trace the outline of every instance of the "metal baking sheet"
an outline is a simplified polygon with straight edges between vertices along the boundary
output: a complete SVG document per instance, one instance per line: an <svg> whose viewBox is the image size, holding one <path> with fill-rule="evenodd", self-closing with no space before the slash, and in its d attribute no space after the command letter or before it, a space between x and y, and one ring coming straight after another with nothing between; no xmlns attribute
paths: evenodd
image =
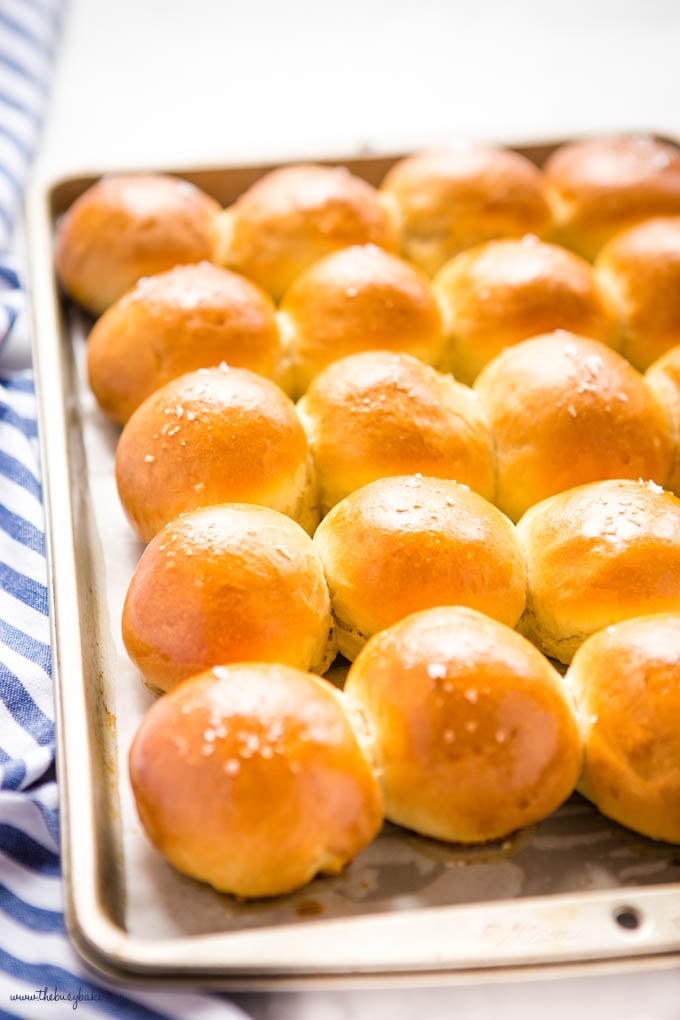
<svg viewBox="0 0 680 1020"><path fill-rule="evenodd" d="M121 646L119 621L126 588L142 549L126 523L115 492L112 460L119 431L100 414L84 378L84 354L90 319L59 296L52 259L55 223L66 208L99 174L92 173L35 186L28 202L28 250L34 318L34 360L39 399L47 523L57 713L58 751L67 927L77 949L95 968L120 979L248 989L346 983L449 981L587 971L605 966L641 967L677 965L680 946L680 849L646 840L608 821L577 795L546 821L498 843L472 849L443 844L386 824L380 836L340 876L319 878L295 894L257 902L240 902L176 873L148 844L137 818L127 777L126 758L132 735L152 698ZM175 170L227 204L270 166ZM397 156L335 160L377 184ZM540 164L554 146L542 145L519 148Z"/></svg>

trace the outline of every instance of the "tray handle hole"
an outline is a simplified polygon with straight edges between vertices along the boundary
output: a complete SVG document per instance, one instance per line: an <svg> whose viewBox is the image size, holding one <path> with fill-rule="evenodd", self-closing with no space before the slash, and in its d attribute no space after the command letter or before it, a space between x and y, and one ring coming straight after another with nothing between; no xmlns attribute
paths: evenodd
<svg viewBox="0 0 680 1020"><path fill-rule="evenodd" d="M614 918L617 925L621 928L628 931L634 931L640 928L642 924L642 914L637 908L627 905L615 909Z"/></svg>

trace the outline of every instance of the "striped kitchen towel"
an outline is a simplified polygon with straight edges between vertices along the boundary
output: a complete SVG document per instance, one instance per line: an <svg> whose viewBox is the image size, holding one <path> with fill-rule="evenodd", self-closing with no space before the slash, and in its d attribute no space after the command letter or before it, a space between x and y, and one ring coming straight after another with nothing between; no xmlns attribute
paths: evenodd
<svg viewBox="0 0 680 1020"><path fill-rule="evenodd" d="M101 980L75 955L64 929L59 848L59 819L54 764L54 718L43 513L32 372L26 371L0 377L0 1017L65 1017L77 1010L80 1017L155 1018L206 1018L245 1017L244 1013L222 996L120 989ZM12 328L23 298L15 261L10 254L13 227L41 125L61 10L61 0L0 0L0 345Z"/></svg>
<svg viewBox="0 0 680 1020"><path fill-rule="evenodd" d="M155 1018L160 1017L194 1018L242 1017L246 1014L223 998L216 996L120 990L102 982L82 964L71 947L64 930L58 834L57 790L54 775L54 733L45 552L34 391L31 372L22 372L0 379L0 968L0 1017L64 1016L75 1007L81 1017Z"/></svg>

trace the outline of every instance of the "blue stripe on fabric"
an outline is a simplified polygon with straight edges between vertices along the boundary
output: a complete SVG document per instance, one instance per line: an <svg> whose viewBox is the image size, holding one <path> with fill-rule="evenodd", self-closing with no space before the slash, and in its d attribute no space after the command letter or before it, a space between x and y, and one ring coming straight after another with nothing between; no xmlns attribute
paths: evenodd
<svg viewBox="0 0 680 1020"><path fill-rule="evenodd" d="M22 1020L17 1014L10 1013L7 1011L0 1008L0 1020Z"/></svg>
<svg viewBox="0 0 680 1020"><path fill-rule="evenodd" d="M31 159L33 151L33 146L18 135L16 131L11 130L0 123L0 136L5 138L14 145L22 157L27 161Z"/></svg>
<svg viewBox="0 0 680 1020"><path fill-rule="evenodd" d="M4 177L17 197L20 197L23 189L21 184L17 177L5 163L0 163L0 176ZM7 214L5 209L1 207L4 214ZM11 225L11 221L8 218L8 221Z"/></svg>
<svg viewBox="0 0 680 1020"><path fill-rule="evenodd" d="M4 228L7 235L11 235L13 228L13 222L9 214L5 208L4 205L0 204L0 223ZM3 169L0 165L0 175ZM5 175L9 178L9 175Z"/></svg>
<svg viewBox="0 0 680 1020"><path fill-rule="evenodd" d="M30 30L27 26L13 18L5 12L0 10L0 24L29 44L33 48L42 52L43 56L50 60L54 57L54 46L42 39Z"/></svg>
<svg viewBox="0 0 680 1020"><path fill-rule="evenodd" d="M23 78L36 88L45 97L48 90L47 82L42 78L32 72L21 63L11 58L4 52L0 50L0 63L8 69Z"/></svg>
<svg viewBox="0 0 680 1020"><path fill-rule="evenodd" d="M28 903L19 897L0 882L0 909L26 927L35 931L57 933L65 931L63 917L61 912L38 907ZM3 953L0 948L0 965L1 967Z"/></svg>
<svg viewBox="0 0 680 1020"><path fill-rule="evenodd" d="M33 982L36 988L54 989L63 994L77 995L78 993L98 996L90 1001L90 1005L96 1004L97 1009L120 1020L171 1020L169 1015L150 1008L138 1002L134 1002L113 991L92 983L85 978L78 977L60 967L47 964L30 964L0 949L0 966L13 976L28 983ZM62 1002L57 1004L72 1011L73 1003Z"/></svg>
<svg viewBox="0 0 680 1020"><path fill-rule="evenodd" d="M40 483L35 476L25 464L16 458L8 454L4 450L0 450L0 474L24 488L40 502L42 502L42 489Z"/></svg>
<svg viewBox="0 0 680 1020"><path fill-rule="evenodd" d="M26 519L11 511L0 503L0 530L17 542L25 546L41 556L45 556L45 537L42 531Z"/></svg>
<svg viewBox="0 0 680 1020"><path fill-rule="evenodd" d="M29 691L22 685L20 680L6 667L4 663L0 662L0 688L5 706L17 723L30 734L34 741L41 746L48 746L54 738L54 723L42 711L30 695Z"/></svg>
<svg viewBox="0 0 680 1020"><path fill-rule="evenodd" d="M53 876L60 876L61 872L59 856L51 851L19 829L11 825L0 823L0 850L19 863L42 875Z"/></svg>
<svg viewBox="0 0 680 1020"><path fill-rule="evenodd" d="M14 377L0 377L0 387L10 391L14 391L31 394L35 394L35 385L32 378L21 373ZM3 271L12 272L7 266L3 266Z"/></svg>
<svg viewBox="0 0 680 1020"><path fill-rule="evenodd" d="M0 562L0 588L26 605L44 616L48 616L48 592L46 586L15 570L5 563Z"/></svg>
<svg viewBox="0 0 680 1020"><path fill-rule="evenodd" d="M59 816L57 810L49 808L39 800L31 798L31 801L39 810L44 823L49 833L56 845L59 845L60 837ZM43 786L54 778L54 764L53 762L45 774L40 780L38 785ZM52 779L48 779L51 775Z"/></svg>
<svg viewBox="0 0 680 1020"><path fill-rule="evenodd" d="M11 289L18 289L21 287L21 283L18 271L13 267L6 264L0 264L0 278L10 285Z"/></svg>
<svg viewBox="0 0 680 1020"><path fill-rule="evenodd" d="M42 3L42 0L23 0L25 5L32 8L39 16L50 21L54 29L59 29L61 22L61 9L56 9L49 4Z"/></svg>
<svg viewBox="0 0 680 1020"><path fill-rule="evenodd" d="M38 665L47 675L51 675L51 650L49 645L33 637L26 632L14 627L0 618L0 642L20 655Z"/></svg>
<svg viewBox="0 0 680 1020"><path fill-rule="evenodd" d="M3 305L3 309L7 319L7 325L6 336L10 333L16 320L18 313L18 309L10 305Z"/></svg>
<svg viewBox="0 0 680 1020"><path fill-rule="evenodd" d="M14 111L21 114L31 121L37 129L42 123L43 119L42 114L33 109L15 96L10 95L5 91L0 91L0 104L3 104Z"/></svg>
<svg viewBox="0 0 680 1020"><path fill-rule="evenodd" d="M15 759L11 757L0 747L0 762L1 788L7 790L21 790L26 774L26 767L24 762L20 759Z"/></svg>
<svg viewBox="0 0 680 1020"><path fill-rule="evenodd" d="M21 416L7 403L0 401L0 421L4 421L21 431L23 435L33 438L37 437L37 424L35 418L25 418ZM0 304L1 302L1 293L0 295Z"/></svg>

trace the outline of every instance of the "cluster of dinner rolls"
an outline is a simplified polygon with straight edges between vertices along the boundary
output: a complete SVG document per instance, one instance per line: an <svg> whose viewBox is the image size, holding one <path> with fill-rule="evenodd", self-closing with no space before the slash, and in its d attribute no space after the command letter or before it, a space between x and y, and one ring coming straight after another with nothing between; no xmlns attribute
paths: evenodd
<svg viewBox="0 0 680 1020"><path fill-rule="evenodd" d="M114 469L121 503L144 548L129 585L121 622L125 648L149 687L163 693L142 721L130 752L130 776L140 816L152 843L181 871L241 897L288 893L320 874L335 874L375 837L384 818L432 838L469 844L499 839L552 813L577 788L613 820L653 838L680 842L680 742L673 737L680 693L680 154L673 145L643 136L612 136L563 144L539 167L519 152L478 143L458 144L396 160L381 180L367 181L345 168L306 163L265 172L226 207L178 177L143 174L104 178L79 196L57 226L56 268L64 291L96 318L88 337L86 372L101 411L121 428ZM338 655L346 678L344 692L323 679Z"/></svg>

